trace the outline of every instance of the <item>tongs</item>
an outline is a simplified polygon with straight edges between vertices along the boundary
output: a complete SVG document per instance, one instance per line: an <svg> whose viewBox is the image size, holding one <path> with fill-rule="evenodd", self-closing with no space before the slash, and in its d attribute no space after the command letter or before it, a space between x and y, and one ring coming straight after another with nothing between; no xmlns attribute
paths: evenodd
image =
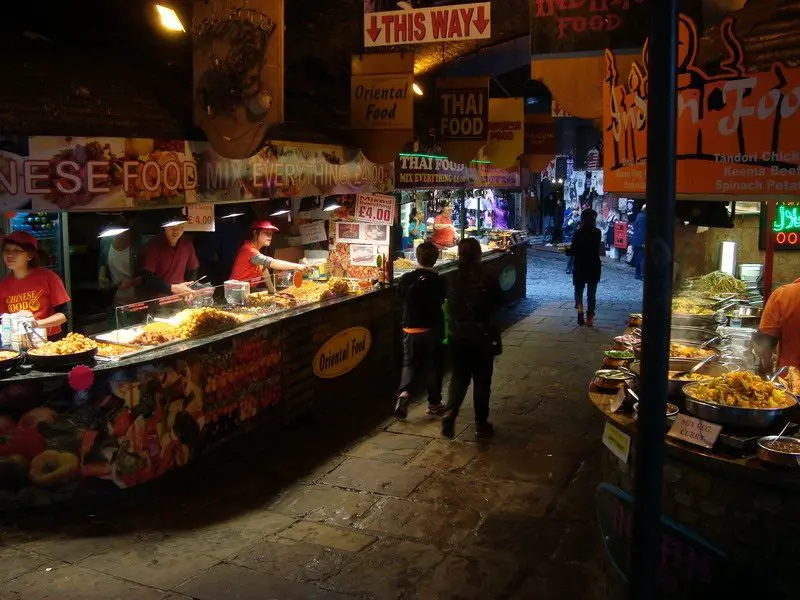
<svg viewBox="0 0 800 600"><path fill-rule="evenodd" d="M782 366L784 367L779 368L776 372L767 378L767 381L773 383L782 375L786 372L788 368L787 366Z"/></svg>
<svg viewBox="0 0 800 600"><path fill-rule="evenodd" d="M721 336L716 336L706 341L699 345L700 348L705 348L715 342L722 341L722 340Z"/></svg>
<svg viewBox="0 0 800 600"><path fill-rule="evenodd" d="M23 328L25 329L28 342L30 346L28 347L36 347L31 336L34 335L38 338L44 343L46 343L47 339L43 337L27 322L23 322Z"/></svg>

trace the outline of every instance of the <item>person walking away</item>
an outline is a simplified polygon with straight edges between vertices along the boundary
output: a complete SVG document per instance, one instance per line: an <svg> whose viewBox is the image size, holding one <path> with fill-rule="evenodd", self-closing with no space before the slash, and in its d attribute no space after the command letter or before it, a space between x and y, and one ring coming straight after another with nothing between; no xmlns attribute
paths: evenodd
<svg viewBox="0 0 800 600"><path fill-rule="evenodd" d="M427 383L428 414L441 415L445 410L442 401L444 316L442 308L446 298L446 288L444 279L432 270L438 258L438 249L431 241L425 241L416 248L416 257L420 268L403 275L399 283L399 292L403 300L403 367L397 401L394 413L398 418L406 418L409 399L409 390L414 380L424 375Z"/></svg>
<svg viewBox="0 0 800 600"><path fill-rule="evenodd" d="M596 304L596 292L601 273L601 265L600 252L602 240L601 231L595 226L597 214L593 209L586 209L581 215L581 225L574 234L572 244L568 252L574 259L573 283L575 291L575 303L578 314L578 323L581 327L585 324L592 328ZM587 288L587 306L586 321L584 317L583 291Z"/></svg>
<svg viewBox="0 0 800 600"><path fill-rule="evenodd" d="M570 214L567 220L565 228L565 241L571 243L575 232L580 223L580 214L576 208ZM566 274L572 274L574 267L574 257L568 253L568 262L566 270Z"/></svg>
<svg viewBox="0 0 800 600"><path fill-rule="evenodd" d="M503 351L499 331L491 323L491 312L498 296L497 284L484 276L481 261L481 248L477 239L467 237L458 244L458 271L448 291L449 332L448 341L452 355L452 376L445 414L442 420L442 436L453 439L455 431L455 422L469 386L472 381L475 425L475 435L479 438L492 437L494 430L492 425L488 420L494 358Z"/></svg>
<svg viewBox="0 0 800 600"><path fill-rule="evenodd" d="M773 352L778 348L778 367L788 366L800 369L800 279L796 279L793 283L779 287L770 296L763 311L758 331L755 338L755 348L761 363L761 369L764 373L773 371Z"/></svg>
<svg viewBox="0 0 800 600"><path fill-rule="evenodd" d="M635 269L635 275L636 279L642 280L644 276L644 260L645 256L644 251L646 236L646 205L643 205L634 222L634 229L632 242L633 250L633 255L632 262Z"/></svg>

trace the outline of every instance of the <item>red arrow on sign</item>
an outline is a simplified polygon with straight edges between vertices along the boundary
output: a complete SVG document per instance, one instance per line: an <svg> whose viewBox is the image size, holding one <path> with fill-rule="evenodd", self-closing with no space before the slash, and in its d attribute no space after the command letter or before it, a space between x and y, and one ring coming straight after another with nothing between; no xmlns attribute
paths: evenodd
<svg viewBox="0 0 800 600"><path fill-rule="evenodd" d="M372 16L371 19L370 28L366 30L373 42L374 43L377 39L381 32L381 28L378 27L377 20L377 16Z"/></svg>
<svg viewBox="0 0 800 600"><path fill-rule="evenodd" d="M485 19L485 6L481 5L477 7L477 17L474 24L479 33L483 34L490 22L490 19Z"/></svg>

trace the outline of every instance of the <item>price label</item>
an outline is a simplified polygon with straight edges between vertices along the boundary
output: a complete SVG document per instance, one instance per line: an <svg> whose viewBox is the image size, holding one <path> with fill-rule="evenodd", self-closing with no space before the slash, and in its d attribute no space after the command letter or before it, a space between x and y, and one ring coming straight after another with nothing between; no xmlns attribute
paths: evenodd
<svg viewBox="0 0 800 600"><path fill-rule="evenodd" d="M631 441L631 437L615 427L614 427L608 420L605 425L604 431L602 439L603 443L611 453L624 463L628 462L630 451Z"/></svg>
<svg viewBox="0 0 800 600"><path fill-rule="evenodd" d="M357 221L381 223L389 225L393 224L394 220L395 208L396 200L394 196L379 194L359 194L356 199L355 210L355 218Z"/></svg>
<svg viewBox="0 0 800 600"><path fill-rule="evenodd" d="M186 206L186 219L187 217L186 231L215 232L215 220L214 205L209 203L197 203Z"/></svg>

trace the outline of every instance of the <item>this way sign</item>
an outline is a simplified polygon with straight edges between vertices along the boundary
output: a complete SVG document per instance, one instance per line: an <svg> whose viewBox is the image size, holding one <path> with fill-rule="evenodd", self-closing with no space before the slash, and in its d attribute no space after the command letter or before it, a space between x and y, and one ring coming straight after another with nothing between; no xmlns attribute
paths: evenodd
<svg viewBox="0 0 800 600"><path fill-rule="evenodd" d="M364 13L364 46L370 47L485 39L491 39L490 2L481 2L440 7Z"/></svg>

